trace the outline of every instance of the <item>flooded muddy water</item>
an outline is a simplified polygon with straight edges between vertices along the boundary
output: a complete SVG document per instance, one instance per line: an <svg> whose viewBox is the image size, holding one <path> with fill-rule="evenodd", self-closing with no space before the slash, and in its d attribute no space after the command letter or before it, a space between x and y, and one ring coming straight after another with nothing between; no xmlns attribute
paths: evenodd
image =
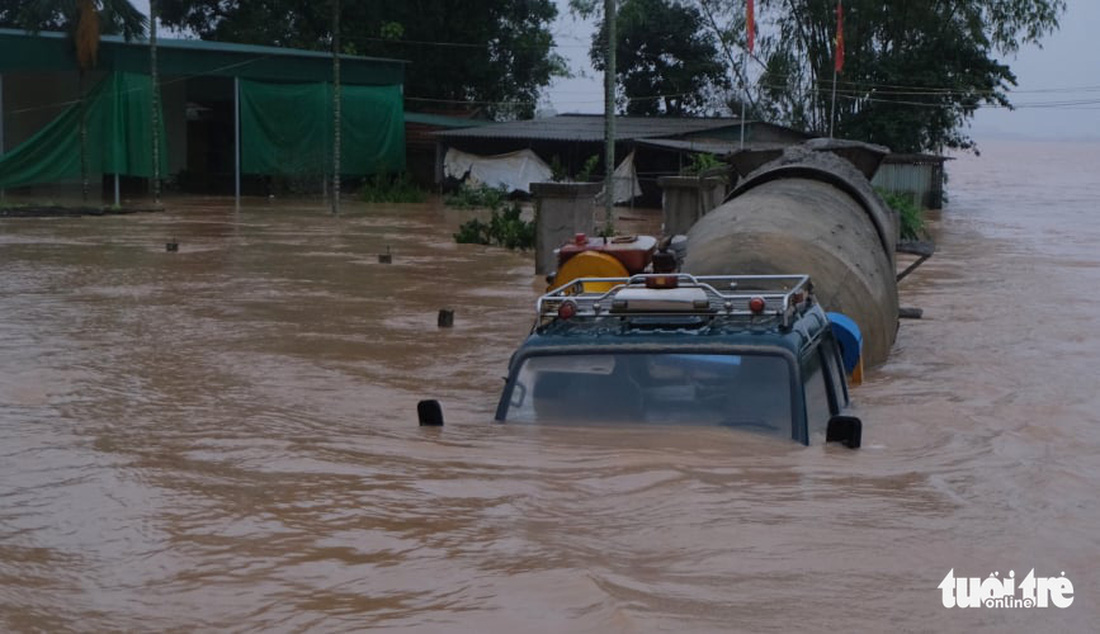
<svg viewBox="0 0 1100 634"><path fill-rule="evenodd" d="M809 446L710 429L593 430L504 426L490 423L509 355L529 329L537 290L531 255L453 243L451 233L467 215L434 205L367 207L350 204L339 219L316 206L250 204L238 213L223 201L170 201L166 214L0 222L0 631L345 631L474 632L1093 631L1100 618L1100 338L1100 218L1100 144L1001 144L950 163L950 203L933 225L940 253L901 284L902 304L924 309L924 320L903 322L893 356L853 392L865 428L863 450ZM1076 594L1067 609L944 609L938 585L952 568L956 577L1023 576L1034 567L1036 576L1069 578ZM414 404L425 396L442 400L449 424L443 429L418 429ZM455 328L436 329L436 312L455 308ZM180 253L165 253L169 238L179 239ZM394 264L377 263L388 245Z"/></svg>

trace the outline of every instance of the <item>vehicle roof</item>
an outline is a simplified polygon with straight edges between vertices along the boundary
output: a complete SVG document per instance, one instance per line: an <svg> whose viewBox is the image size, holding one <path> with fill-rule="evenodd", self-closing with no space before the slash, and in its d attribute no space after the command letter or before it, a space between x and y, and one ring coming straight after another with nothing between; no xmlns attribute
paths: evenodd
<svg viewBox="0 0 1100 634"><path fill-rule="evenodd" d="M752 318L716 316L709 318L690 317L622 318L611 316L565 320L559 319L535 329L521 347L518 354L540 351L559 350L565 354L571 349L599 347L640 347L697 348L711 346L757 348L762 347L777 347L798 356L828 328L828 318L820 306L814 305L803 313L787 328L782 328L779 317L769 316Z"/></svg>

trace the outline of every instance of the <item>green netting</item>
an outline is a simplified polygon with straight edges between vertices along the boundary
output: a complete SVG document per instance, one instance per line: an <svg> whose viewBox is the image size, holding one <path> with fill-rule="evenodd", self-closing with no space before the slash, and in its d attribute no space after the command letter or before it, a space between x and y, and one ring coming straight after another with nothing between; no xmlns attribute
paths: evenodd
<svg viewBox="0 0 1100 634"><path fill-rule="evenodd" d="M116 174L148 178L152 176L151 104L152 100L151 81L148 75L115 72L108 75L87 94L84 109L79 103L72 105L32 137L0 158L0 187L14 187L23 185L69 181L81 178L80 120L83 114L87 123L87 171L89 175ZM160 149L162 172L167 166L166 136L161 115Z"/></svg>
<svg viewBox="0 0 1100 634"><path fill-rule="evenodd" d="M320 175L331 173L333 137L332 86L327 83L295 84L274 84L242 80L240 84L241 114L241 168L244 173L274 175ZM341 174L353 176L398 172L405 170L404 114L400 86L350 86L342 86L341 140Z"/></svg>

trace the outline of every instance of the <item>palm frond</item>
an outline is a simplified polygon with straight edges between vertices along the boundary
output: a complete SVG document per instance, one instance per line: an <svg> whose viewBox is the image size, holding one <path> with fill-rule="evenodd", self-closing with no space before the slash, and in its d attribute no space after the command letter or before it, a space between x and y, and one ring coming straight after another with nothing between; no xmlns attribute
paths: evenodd
<svg viewBox="0 0 1100 634"><path fill-rule="evenodd" d="M105 27L109 28L111 32L120 34L127 40L145 37L148 21L147 17L134 7L130 0L98 0L100 16L104 23Z"/></svg>

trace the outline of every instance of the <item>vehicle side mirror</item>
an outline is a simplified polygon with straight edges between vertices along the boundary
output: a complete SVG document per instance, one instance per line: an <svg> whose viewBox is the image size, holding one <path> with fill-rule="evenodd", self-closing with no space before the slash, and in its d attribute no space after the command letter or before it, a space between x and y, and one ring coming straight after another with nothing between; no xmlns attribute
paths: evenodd
<svg viewBox="0 0 1100 634"><path fill-rule="evenodd" d="M855 449L861 447L862 423L859 417L838 415L833 417L828 421L826 433L826 442L838 442L851 449Z"/></svg>
<svg viewBox="0 0 1100 634"><path fill-rule="evenodd" d="M436 400L422 400L418 402L417 409L418 417L420 426L443 426L444 422L442 410L440 403Z"/></svg>

